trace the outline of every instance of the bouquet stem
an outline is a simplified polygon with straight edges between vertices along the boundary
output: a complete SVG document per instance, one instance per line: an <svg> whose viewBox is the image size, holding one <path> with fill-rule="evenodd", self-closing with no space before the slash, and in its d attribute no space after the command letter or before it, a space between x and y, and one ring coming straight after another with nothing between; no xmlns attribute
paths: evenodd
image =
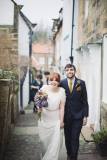
<svg viewBox="0 0 107 160"><path fill-rule="evenodd" d="M40 107L38 110L38 116L41 122L41 117L42 109Z"/></svg>

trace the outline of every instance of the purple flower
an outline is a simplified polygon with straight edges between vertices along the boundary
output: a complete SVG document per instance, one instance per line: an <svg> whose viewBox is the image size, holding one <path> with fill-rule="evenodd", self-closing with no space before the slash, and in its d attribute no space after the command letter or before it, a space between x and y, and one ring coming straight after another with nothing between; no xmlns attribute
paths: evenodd
<svg viewBox="0 0 107 160"><path fill-rule="evenodd" d="M44 107L48 107L48 100L47 102L48 95L45 93L41 91L39 91L34 98L34 102L37 107L40 108Z"/></svg>

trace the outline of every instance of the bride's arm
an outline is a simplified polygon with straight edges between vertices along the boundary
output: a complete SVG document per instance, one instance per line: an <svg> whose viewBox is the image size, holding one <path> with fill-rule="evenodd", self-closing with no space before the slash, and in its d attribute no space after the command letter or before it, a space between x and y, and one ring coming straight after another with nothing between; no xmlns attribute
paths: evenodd
<svg viewBox="0 0 107 160"><path fill-rule="evenodd" d="M64 88L62 92L61 99L59 109L60 109L59 112L60 116L59 114L60 118L60 126L61 128L64 127L64 112L65 108L64 110L65 106L66 97L65 93Z"/></svg>
<svg viewBox="0 0 107 160"><path fill-rule="evenodd" d="M60 126L61 128L64 127L64 107L65 103L61 102L60 104L60 108L59 112L60 116Z"/></svg>

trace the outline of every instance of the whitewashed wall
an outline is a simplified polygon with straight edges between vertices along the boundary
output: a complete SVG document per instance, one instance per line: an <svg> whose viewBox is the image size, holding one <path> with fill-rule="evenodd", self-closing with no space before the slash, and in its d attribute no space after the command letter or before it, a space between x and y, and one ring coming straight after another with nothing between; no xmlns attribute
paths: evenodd
<svg viewBox="0 0 107 160"><path fill-rule="evenodd" d="M14 6L13 2L10 1L12 0L0 0L0 25L13 25L14 13Z"/></svg>
<svg viewBox="0 0 107 160"><path fill-rule="evenodd" d="M84 81L85 79L88 94L89 110L89 115L88 124L94 124L94 128L95 130L99 130L100 126L100 107L101 99L100 95L101 91L101 46L98 44L87 45L88 48L83 48L82 52L78 54L78 64L80 75L80 76Z"/></svg>
<svg viewBox="0 0 107 160"><path fill-rule="evenodd" d="M62 53L62 29L61 27L56 37L55 42L55 59L56 63L54 71L55 70L56 72L60 72L61 62L60 58Z"/></svg>
<svg viewBox="0 0 107 160"><path fill-rule="evenodd" d="M102 96L102 101L107 104L107 35L105 35L103 41L103 76L102 80L103 78L103 83Z"/></svg>
<svg viewBox="0 0 107 160"><path fill-rule="evenodd" d="M87 45L87 47L83 48L81 52L78 53L78 64L80 79L81 77L84 81L85 79L88 94L89 110L89 115L88 124L94 124L94 128L95 130L99 130L100 126L100 111L101 95L101 46L98 44L94 44L90 45Z"/></svg>
<svg viewBox="0 0 107 160"><path fill-rule="evenodd" d="M18 45L19 53L20 57L22 55L29 57L29 37L28 32L29 34L29 29L25 22L19 14L19 20L18 35ZM23 89L23 107L26 107L28 105L29 97L29 77L27 72L27 74L24 82Z"/></svg>
<svg viewBox="0 0 107 160"><path fill-rule="evenodd" d="M62 28L63 32L62 30L63 34L63 39L62 52L62 56L61 65L64 66L68 63L69 63L69 58L71 55L71 37L72 21L72 1L70 0L64 0L63 11L63 30Z"/></svg>
<svg viewBox="0 0 107 160"><path fill-rule="evenodd" d="M29 37L28 32L29 34L29 29L25 22L19 14L19 25L18 29L19 27L18 31L19 35L18 36L19 52L19 55L22 55L29 56Z"/></svg>
<svg viewBox="0 0 107 160"><path fill-rule="evenodd" d="M27 73L23 87L23 105L25 108L28 104L29 98L29 72L27 72Z"/></svg>
<svg viewBox="0 0 107 160"><path fill-rule="evenodd" d="M62 59L61 64L65 66L66 64L70 62L69 56L70 57L71 55L71 44L72 28L72 17L73 11L72 13L73 4L73 0L64 0L63 18L63 38L62 53ZM78 33L77 35L78 31L78 0L75 1L74 10L74 20L73 35L73 46L72 55L74 58L74 63L76 66L76 60L77 62L76 57L77 53L76 49L78 48Z"/></svg>
<svg viewBox="0 0 107 160"><path fill-rule="evenodd" d="M76 67L77 65L77 55L78 41L78 26L79 28L78 23L78 10L79 6L78 8L79 2L78 1L80 0L75 0L75 4L74 15L74 22L73 35L73 49L72 56L74 57L74 61L73 62Z"/></svg>

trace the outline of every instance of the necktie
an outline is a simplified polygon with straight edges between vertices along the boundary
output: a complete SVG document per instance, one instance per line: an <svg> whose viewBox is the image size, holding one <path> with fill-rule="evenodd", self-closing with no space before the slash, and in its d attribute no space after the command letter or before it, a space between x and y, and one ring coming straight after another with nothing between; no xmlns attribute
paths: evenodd
<svg viewBox="0 0 107 160"><path fill-rule="evenodd" d="M70 78L69 83L69 88L71 94L72 91L72 80Z"/></svg>

